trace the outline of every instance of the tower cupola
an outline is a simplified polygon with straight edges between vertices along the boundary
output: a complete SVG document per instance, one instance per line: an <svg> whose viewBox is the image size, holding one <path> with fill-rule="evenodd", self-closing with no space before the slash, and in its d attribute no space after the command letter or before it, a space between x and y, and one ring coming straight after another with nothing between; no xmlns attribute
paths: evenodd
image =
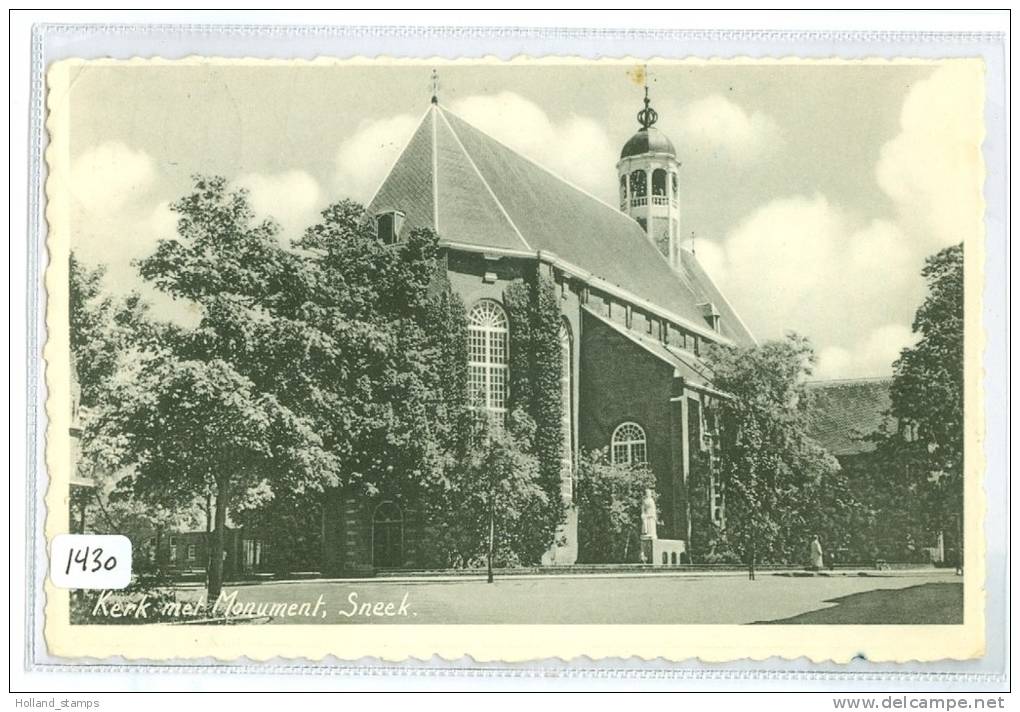
<svg viewBox="0 0 1020 712"><path fill-rule="evenodd" d="M617 167L619 183L620 209L639 223L648 237L675 268L679 265L679 170L681 163L677 160L676 151L670 139L653 125L658 121L658 113L652 108L647 83L645 87L644 107L636 114L640 127L623 146Z"/></svg>

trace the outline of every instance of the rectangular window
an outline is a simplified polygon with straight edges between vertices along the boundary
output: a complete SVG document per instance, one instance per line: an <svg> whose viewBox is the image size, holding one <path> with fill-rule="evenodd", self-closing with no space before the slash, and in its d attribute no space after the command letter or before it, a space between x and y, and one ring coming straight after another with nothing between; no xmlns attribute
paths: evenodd
<svg viewBox="0 0 1020 712"><path fill-rule="evenodd" d="M196 545L192 544L187 546L187 557L188 561L195 561L197 558L197 549Z"/></svg>
<svg viewBox="0 0 1020 712"><path fill-rule="evenodd" d="M710 492L711 516L713 523L720 527L724 527L724 489L722 483L717 481L717 479L713 476L710 481Z"/></svg>

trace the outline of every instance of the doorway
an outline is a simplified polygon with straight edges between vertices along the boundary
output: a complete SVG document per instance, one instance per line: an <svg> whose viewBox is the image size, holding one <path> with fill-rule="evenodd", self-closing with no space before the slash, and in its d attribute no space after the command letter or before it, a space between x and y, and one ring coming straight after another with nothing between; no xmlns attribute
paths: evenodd
<svg viewBox="0 0 1020 712"><path fill-rule="evenodd" d="M373 567L378 568L400 568L403 564L403 521L401 509L394 501L384 501L377 506L373 518Z"/></svg>

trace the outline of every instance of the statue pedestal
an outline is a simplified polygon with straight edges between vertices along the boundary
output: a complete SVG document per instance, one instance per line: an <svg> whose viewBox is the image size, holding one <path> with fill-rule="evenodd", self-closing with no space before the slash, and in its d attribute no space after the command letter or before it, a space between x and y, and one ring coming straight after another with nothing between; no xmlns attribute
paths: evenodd
<svg viewBox="0 0 1020 712"><path fill-rule="evenodd" d="M673 566L683 563L683 555L686 551L686 542L682 540L656 539L646 536L641 536L641 556L642 562L656 566Z"/></svg>

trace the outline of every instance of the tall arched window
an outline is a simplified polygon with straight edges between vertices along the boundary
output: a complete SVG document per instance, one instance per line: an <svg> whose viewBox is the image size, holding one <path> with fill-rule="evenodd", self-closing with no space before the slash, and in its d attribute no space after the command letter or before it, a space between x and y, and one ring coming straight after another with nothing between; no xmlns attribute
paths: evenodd
<svg viewBox="0 0 1020 712"><path fill-rule="evenodd" d="M482 407L505 418L508 386L508 322L505 312L499 304L490 300L481 300L471 310L468 317L469 361L469 397L472 405Z"/></svg>
<svg viewBox="0 0 1020 712"><path fill-rule="evenodd" d="M620 199L621 203L625 203L627 199L627 177L624 175L620 175Z"/></svg>
<svg viewBox="0 0 1020 712"><path fill-rule="evenodd" d="M642 197L646 195L647 189L647 178L644 170L635 170L630 175L630 193L632 197Z"/></svg>
<svg viewBox="0 0 1020 712"><path fill-rule="evenodd" d="M667 188L667 173L663 168L653 170L652 179L652 196L665 196Z"/></svg>
<svg viewBox="0 0 1020 712"><path fill-rule="evenodd" d="M572 407L573 403L572 394L572 337L569 325L566 320L561 320L559 334L561 353L561 372L560 376L562 411L561 424L563 443L563 450L561 458L561 483L564 494L568 497L572 497L572 469L573 465L572 452L573 420Z"/></svg>
<svg viewBox="0 0 1020 712"><path fill-rule="evenodd" d="M614 464L638 464L647 462L646 441L645 431L636 423L626 422L617 426L613 433L611 443L611 456Z"/></svg>

